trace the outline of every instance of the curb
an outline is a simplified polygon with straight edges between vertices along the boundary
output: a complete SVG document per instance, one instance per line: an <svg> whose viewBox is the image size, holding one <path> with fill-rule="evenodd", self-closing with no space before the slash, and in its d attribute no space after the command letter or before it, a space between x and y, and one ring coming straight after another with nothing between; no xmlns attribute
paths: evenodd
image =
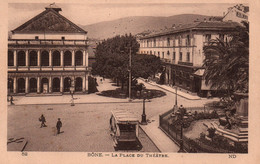
<svg viewBox="0 0 260 164"><path fill-rule="evenodd" d="M126 101L127 102L83 102L75 103L74 101L75 106L77 104L106 104L121 103L143 103L143 101L134 101L130 102ZM48 104L21 104L7 105L10 106L18 106L33 105L65 105L65 104L69 105L72 103L52 103Z"/></svg>
<svg viewBox="0 0 260 164"><path fill-rule="evenodd" d="M143 131L146 135L151 141L159 151L161 153L162 152L159 148L150 137L140 125L139 126Z"/></svg>
<svg viewBox="0 0 260 164"><path fill-rule="evenodd" d="M158 87L169 92L176 94L175 92L169 90L162 87L158 85L147 82L145 82L145 81L141 79L144 83L150 84L150 85ZM177 93L177 95L188 100L201 100L201 98L193 99L188 98L184 96Z"/></svg>

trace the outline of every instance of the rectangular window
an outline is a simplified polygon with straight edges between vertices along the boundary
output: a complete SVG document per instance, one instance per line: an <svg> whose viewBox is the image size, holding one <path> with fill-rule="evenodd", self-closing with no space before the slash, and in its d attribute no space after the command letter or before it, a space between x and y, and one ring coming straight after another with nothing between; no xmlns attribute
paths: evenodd
<svg viewBox="0 0 260 164"><path fill-rule="evenodd" d="M38 40L39 38L39 36L35 36L35 40Z"/></svg>
<svg viewBox="0 0 260 164"><path fill-rule="evenodd" d="M154 39L154 47L156 47L156 39Z"/></svg>
<svg viewBox="0 0 260 164"><path fill-rule="evenodd" d="M164 58L164 52L162 52L162 58Z"/></svg>
<svg viewBox="0 0 260 164"><path fill-rule="evenodd" d="M160 57L160 52L158 50L158 57Z"/></svg>
<svg viewBox="0 0 260 164"><path fill-rule="evenodd" d="M205 39L206 42L209 42L211 39L211 34L206 34Z"/></svg>
<svg viewBox="0 0 260 164"><path fill-rule="evenodd" d="M63 40L65 40L65 37L63 36L60 38Z"/></svg>
<svg viewBox="0 0 260 164"><path fill-rule="evenodd" d="M173 52L173 60L175 60L175 58L176 52Z"/></svg>
<svg viewBox="0 0 260 164"><path fill-rule="evenodd" d="M190 35L187 35L186 46L190 46Z"/></svg>
<svg viewBox="0 0 260 164"><path fill-rule="evenodd" d="M187 52L187 54L186 61L189 62L190 62L190 52Z"/></svg>
<svg viewBox="0 0 260 164"><path fill-rule="evenodd" d="M179 61L182 61L182 52L180 52L179 55Z"/></svg>
<svg viewBox="0 0 260 164"><path fill-rule="evenodd" d="M170 38L167 38L167 47L170 47Z"/></svg>

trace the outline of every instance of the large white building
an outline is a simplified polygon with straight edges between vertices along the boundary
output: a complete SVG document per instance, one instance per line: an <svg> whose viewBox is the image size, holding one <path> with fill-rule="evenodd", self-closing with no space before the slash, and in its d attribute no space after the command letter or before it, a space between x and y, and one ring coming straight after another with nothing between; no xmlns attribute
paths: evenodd
<svg viewBox="0 0 260 164"><path fill-rule="evenodd" d="M228 10L226 14L224 14L223 19L223 21L232 21L240 23L243 21L248 22L249 11L249 7L241 4L237 5L236 5L232 7L228 8Z"/></svg>
<svg viewBox="0 0 260 164"><path fill-rule="evenodd" d="M11 37L8 41L8 90L9 94L50 93L61 93L73 91L78 92L86 92L88 89L88 78L89 74L88 67L87 38L87 32L82 29L60 14L61 9L55 5L50 5L41 13L23 24L12 31Z"/></svg>
<svg viewBox="0 0 260 164"><path fill-rule="evenodd" d="M176 26L168 30L156 33L152 33L139 38L140 47L140 51L139 53L143 54L154 55L160 57L164 61L165 67L165 83L170 85L174 85L186 90L192 93L199 93L203 94L208 91L210 87L205 85L205 81L203 78L204 68L203 70L203 65L205 57L203 50L203 47L207 45L211 39L219 38L224 39L228 34L232 33L237 26L239 26L239 23L229 21L225 22L219 21L206 21L202 22L194 22L190 24Z"/></svg>

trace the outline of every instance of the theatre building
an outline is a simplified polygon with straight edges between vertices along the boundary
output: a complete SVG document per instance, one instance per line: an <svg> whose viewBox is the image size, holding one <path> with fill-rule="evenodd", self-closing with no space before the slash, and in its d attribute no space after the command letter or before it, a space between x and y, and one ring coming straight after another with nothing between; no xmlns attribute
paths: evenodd
<svg viewBox="0 0 260 164"><path fill-rule="evenodd" d="M76 93L85 93L88 89L88 78L89 74L88 65L87 40L87 32L82 29L60 14L62 10L55 5L49 5L43 12L11 31L12 34L8 41L8 93L16 95L19 94L34 94L32 93L45 94L64 93L72 91Z"/></svg>
<svg viewBox="0 0 260 164"><path fill-rule="evenodd" d="M206 21L201 22L193 22L189 24L183 25L176 25L171 28L164 31L152 33L146 35L139 38L140 48L139 53L143 54L152 55L158 56L164 62L165 68L165 79L164 83L172 86L176 86L189 92L194 94L201 93L203 94L211 89L210 86L206 85L203 77L204 71L203 65L205 57L203 50L203 47L208 45L210 40L218 38L224 40L228 35L232 33L237 26L239 26L239 23L229 21L225 22L221 21Z"/></svg>

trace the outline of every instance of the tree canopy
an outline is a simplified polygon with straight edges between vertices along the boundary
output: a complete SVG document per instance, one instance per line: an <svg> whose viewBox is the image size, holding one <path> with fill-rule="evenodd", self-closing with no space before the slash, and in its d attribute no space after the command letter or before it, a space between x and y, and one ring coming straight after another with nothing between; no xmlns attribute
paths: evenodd
<svg viewBox="0 0 260 164"><path fill-rule="evenodd" d="M235 92L239 92L248 93L249 68L249 24L244 22L244 26L240 26L230 35L224 39L217 38L210 41L209 45L204 47L205 59L204 64L205 68L205 72L204 76L207 84L211 84L211 88L212 87L219 89L224 89L228 91L229 95Z"/></svg>
<svg viewBox="0 0 260 164"><path fill-rule="evenodd" d="M123 83L128 79L129 73L129 61L130 47L131 49L131 54L132 60L131 69L132 79L142 77L147 78L161 70L162 66L161 62L159 58L153 55L147 55L137 54L139 49L139 43L137 42L135 37L131 35L117 36L103 41L97 45L96 52L96 61L93 65L92 74L97 75L103 76L109 78L115 78L119 80Z"/></svg>

